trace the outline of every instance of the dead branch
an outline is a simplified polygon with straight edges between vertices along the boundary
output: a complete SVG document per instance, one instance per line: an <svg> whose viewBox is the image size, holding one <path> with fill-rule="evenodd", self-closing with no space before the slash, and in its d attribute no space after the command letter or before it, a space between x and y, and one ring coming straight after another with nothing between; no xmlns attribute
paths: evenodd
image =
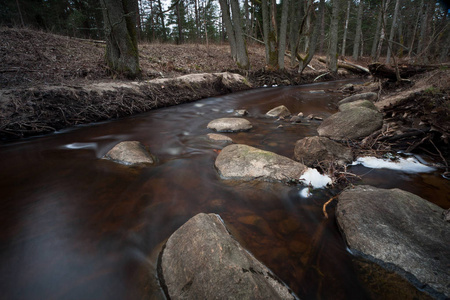
<svg viewBox="0 0 450 300"><path fill-rule="evenodd" d="M339 196L339 195L340 194L336 195L330 198L323 206L323 212L326 219L328 219L328 215L326 209L327 205L330 203Z"/></svg>

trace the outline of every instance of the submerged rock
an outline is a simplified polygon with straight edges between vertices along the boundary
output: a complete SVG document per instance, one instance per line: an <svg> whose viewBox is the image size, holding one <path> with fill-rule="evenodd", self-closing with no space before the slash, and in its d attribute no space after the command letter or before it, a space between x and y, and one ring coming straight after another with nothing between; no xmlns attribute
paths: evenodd
<svg viewBox="0 0 450 300"><path fill-rule="evenodd" d="M321 162L335 162L341 165L344 165L352 162L353 158L351 149L329 139L325 137L313 136L315 137L307 137L297 141L294 150L294 156L296 160L310 167L317 166Z"/></svg>
<svg viewBox="0 0 450 300"><path fill-rule="evenodd" d="M286 117L291 115L291 113L287 107L283 105L281 105L279 106L274 108L267 112L266 115L272 117Z"/></svg>
<svg viewBox="0 0 450 300"><path fill-rule="evenodd" d="M170 299L296 299L289 289L265 266L239 244L230 234L219 215L202 213L193 217L170 236L161 254L158 262L159 276L161 284Z"/></svg>
<svg viewBox="0 0 450 300"><path fill-rule="evenodd" d="M275 153L240 144L234 144L226 147L222 150L215 161L215 165L222 177L226 179L236 179L247 180L260 179L269 181L273 180L286 182L297 181L306 169L305 165Z"/></svg>
<svg viewBox="0 0 450 300"><path fill-rule="evenodd" d="M414 284L440 300L450 296L450 246L450 225L442 217L443 209L411 193L397 189L382 189L369 186L359 186L355 188L344 191L339 197L336 213L338 223L344 234L350 249L355 250L374 259L379 263L394 266Z"/></svg>
<svg viewBox="0 0 450 300"><path fill-rule="evenodd" d="M340 140L355 139L364 137L369 135L380 128L383 123L383 118L381 113L371 109L363 107L357 107L352 109L347 110L334 114L328 118L319 126L317 130L320 136L329 137L333 139Z"/></svg>
<svg viewBox="0 0 450 300"><path fill-rule="evenodd" d="M208 127L206 128L215 130L219 132L233 132L250 130L252 128L252 124L247 120L243 118L220 118L212 121L206 126Z"/></svg>
<svg viewBox="0 0 450 300"><path fill-rule="evenodd" d="M119 143L112 148L108 153L104 155L103 159L108 159L119 163L127 165L144 164L154 164L154 159L146 147L141 143L137 141L125 141Z"/></svg>
<svg viewBox="0 0 450 300"><path fill-rule="evenodd" d="M356 107L364 107L378 111L378 109L374 104L374 103L368 100L356 100L356 101L345 103L339 106L339 110L342 111L343 111L355 108Z"/></svg>
<svg viewBox="0 0 450 300"><path fill-rule="evenodd" d="M227 136L222 134L210 133L206 136L211 140L216 141L229 142L233 142L231 138Z"/></svg>
<svg viewBox="0 0 450 300"><path fill-rule="evenodd" d="M376 101L378 98L378 94L373 92L368 92L366 93L356 94L345 98L341 100L338 102L338 106L343 105L341 104L353 102L359 100L363 100Z"/></svg>

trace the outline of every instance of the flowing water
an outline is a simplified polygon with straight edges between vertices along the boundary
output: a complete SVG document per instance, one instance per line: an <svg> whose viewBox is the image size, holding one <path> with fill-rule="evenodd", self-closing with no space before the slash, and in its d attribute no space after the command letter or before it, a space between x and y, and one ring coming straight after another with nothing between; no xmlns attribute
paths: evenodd
<svg viewBox="0 0 450 300"><path fill-rule="evenodd" d="M336 111L335 103L342 95L332 91L347 81L293 87L256 89L153 111L135 117L82 127L55 134L0 146L0 160L1 290L3 299L159 299L163 296L156 279L156 261L159 250L168 237L191 217L201 212L219 214L238 241L283 280L301 299L370 299L367 287L361 279L335 222L334 203L328 207L329 219L324 219L321 206L329 199L331 191L317 189L309 199L300 197L301 186L276 183L224 181L218 175L213 163L223 144L207 140L207 124L215 118L233 116L236 109L246 109L250 114L247 118L255 127L248 132L227 133L234 141L292 157L295 142L302 137L316 135L319 122L292 124L263 117L264 112L283 103L294 113L312 114L325 118ZM362 183L383 187L399 187L417 194L445 208L450 207L450 184L437 173L411 174L354 166L351 170L364 176ZM126 140L137 140L147 145L159 161L155 165L142 168L124 166L100 158L117 143Z"/></svg>

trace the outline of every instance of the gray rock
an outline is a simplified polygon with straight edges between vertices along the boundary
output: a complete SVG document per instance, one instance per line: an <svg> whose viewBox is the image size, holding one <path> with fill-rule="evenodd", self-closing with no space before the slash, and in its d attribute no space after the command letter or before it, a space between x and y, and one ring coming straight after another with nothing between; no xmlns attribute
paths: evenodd
<svg viewBox="0 0 450 300"><path fill-rule="evenodd" d="M287 107L283 105L281 105L279 106L274 108L267 112L266 115L272 117L286 117L291 115L291 113Z"/></svg>
<svg viewBox="0 0 450 300"><path fill-rule="evenodd" d="M291 116L290 122L295 123L300 123L302 122L302 118L299 116L293 116L292 118Z"/></svg>
<svg viewBox="0 0 450 300"><path fill-rule="evenodd" d="M450 297L450 224L444 221L442 217L443 209L413 194L397 189L382 189L369 186L357 186L356 188L344 191L339 197L336 213L338 223L344 234L350 249L358 251L380 262L387 264L392 264L405 276L438 299Z"/></svg>
<svg viewBox="0 0 450 300"><path fill-rule="evenodd" d="M287 287L265 266L246 250L231 236L219 215L201 213L190 219L169 238L161 255L158 268L160 269L159 276L163 286L171 299L297 299Z"/></svg>
<svg viewBox="0 0 450 300"><path fill-rule="evenodd" d="M377 93L371 92L367 92L369 93L365 93L357 94L347 97L343 99L338 102L338 106L342 105L342 104L351 102L359 100L364 100L375 101L379 98L378 97Z"/></svg>
<svg viewBox="0 0 450 300"><path fill-rule="evenodd" d="M211 140L216 141L233 142L231 138L227 136L222 134L210 133L206 136Z"/></svg>
<svg viewBox="0 0 450 300"><path fill-rule="evenodd" d="M112 148L108 153L104 155L103 159L108 159L119 163L127 165L144 164L152 164L155 162L153 157L144 145L137 141L125 141L119 143Z"/></svg>
<svg viewBox="0 0 450 300"><path fill-rule="evenodd" d="M226 179L231 179L250 180L259 179L269 181L281 181L285 182L298 181L300 176L305 172L307 166L283 156L271 152L240 144L234 144L223 148L215 161L215 165L222 177Z"/></svg>
<svg viewBox="0 0 450 300"><path fill-rule="evenodd" d="M239 116L244 116L249 114L247 110L241 109L242 110L237 110L236 109L235 114Z"/></svg>
<svg viewBox="0 0 450 300"><path fill-rule="evenodd" d="M210 122L207 126L208 129L212 129L217 131L220 132L233 132L250 130L252 128L252 124L247 120L242 118L219 118L221 119L216 119Z"/></svg>
<svg viewBox="0 0 450 300"><path fill-rule="evenodd" d="M355 108L356 107L365 107L373 110L378 111L378 109L371 101L367 100L356 100L356 101L345 103L339 106L339 111L343 111Z"/></svg>
<svg viewBox="0 0 450 300"><path fill-rule="evenodd" d="M352 162L353 158L351 149L329 139L325 137L320 137L317 136L313 137L307 137L297 141L294 150L294 156L296 160L310 167L314 167L318 165L318 163L328 161L336 163L340 165L344 165Z"/></svg>
<svg viewBox="0 0 450 300"><path fill-rule="evenodd" d="M380 128L382 127L383 121L382 114L374 110L363 107L359 107L337 113L324 120L317 130L320 136L323 136L338 140L355 139L364 137L369 135Z"/></svg>

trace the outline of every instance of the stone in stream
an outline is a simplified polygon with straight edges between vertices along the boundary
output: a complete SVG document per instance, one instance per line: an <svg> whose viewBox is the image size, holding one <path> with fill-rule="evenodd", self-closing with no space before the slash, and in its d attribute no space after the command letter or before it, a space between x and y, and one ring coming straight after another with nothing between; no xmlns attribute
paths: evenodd
<svg viewBox="0 0 450 300"><path fill-rule="evenodd" d="M355 250L372 259L386 267L393 267L414 284L438 299L445 299L450 297L450 224L443 219L443 209L411 193L398 189L384 189L367 186L357 186L356 188L345 190L339 197L336 213L338 223L351 250Z"/></svg>
<svg viewBox="0 0 450 300"><path fill-rule="evenodd" d="M338 106L339 106L345 103L348 103L359 100L363 100L376 101L378 98L378 94L373 92L368 92L366 93L356 94L345 98L341 100L338 102Z"/></svg>
<svg viewBox="0 0 450 300"><path fill-rule="evenodd" d="M274 108L270 110L266 113L267 116L272 117L286 117L291 115L291 113L287 107L283 105L281 105L279 106Z"/></svg>
<svg viewBox="0 0 450 300"><path fill-rule="evenodd" d="M137 141L125 141L119 143L112 148L103 158L111 160L115 162L127 165L146 164L154 164L154 159L146 147L141 143Z"/></svg>
<svg viewBox="0 0 450 300"><path fill-rule="evenodd" d="M251 129L252 128L252 124L247 120L243 118L220 118L214 120L210 122L207 126L208 129L212 129L218 132L229 132L246 131Z"/></svg>
<svg viewBox="0 0 450 300"><path fill-rule="evenodd" d="M206 135L210 140L224 142L233 142L231 138L227 136L222 134L210 133Z"/></svg>
<svg viewBox="0 0 450 300"><path fill-rule="evenodd" d="M315 167L321 162L329 162L336 163L340 165L345 165L352 162L353 158L351 149L329 139L325 137L313 136L315 137L307 137L297 141L294 150L294 156L296 160L310 167Z"/></svg>
<svg viewBox="0 0 450 300"><path fill-rule="evenodd" d="M378 109L374 104L374 103L368 100L357 100L355 101L341 104L339 107L339 111L343 111L351 109L357 107L364 107L378 111Z"/></svg>
<svg viewBox="0 0 450 300"><path fill-rule="evenodd" d="M380 112L364 107L356 107L351 109L336 113L324 120L317 130L320 136L328 137L332 139L341 140L355 139L365 137L377 130L380 129L383 123L383 118Z"/></svg>
<svg viewBox="0 0 450 300"><path fill-rule="evenodd" d="M237 242L231 235L219 215L200 213L190 219L170 236L165 245L158 260L158 277L165 292L169 299L298 299L282 281Z"/></svg>
<svg viewBox="0 0 450 300"><path fill-rule="evenodd" d="M216 167L223 178L228 179L250 180L259 179L269 181L297 182L302 174L307 170L306 166L300 163L283 156L267 151L241 144L233 144L222 149L215 162Z"/></svg>

